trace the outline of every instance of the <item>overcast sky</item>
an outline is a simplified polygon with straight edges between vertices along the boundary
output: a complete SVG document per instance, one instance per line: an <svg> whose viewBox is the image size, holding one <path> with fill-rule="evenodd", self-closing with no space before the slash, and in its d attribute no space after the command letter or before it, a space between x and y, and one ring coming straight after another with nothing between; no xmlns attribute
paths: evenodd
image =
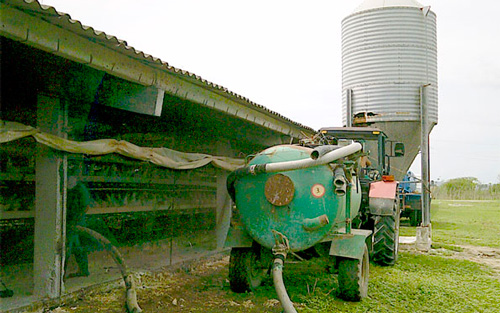
<svg viewBox="0 0 500 313"><path fill-rule="evenodd" d="M307 1L279 0L209 0L42 0L43 4L50 5L87 25L125 40L133 47L159 58L173 66L196 74L300 123L316 129L326 126L342 126L341 89L341 21L363 1L311 0ZM469 176L476 177L483 183L499 183L500 176L500 0L430 0L419 2L430 7L437 15L438 38L439 122L431 134L431 179L443 181L452 178ZM411 169L419 171L419 159Z"/></svg>

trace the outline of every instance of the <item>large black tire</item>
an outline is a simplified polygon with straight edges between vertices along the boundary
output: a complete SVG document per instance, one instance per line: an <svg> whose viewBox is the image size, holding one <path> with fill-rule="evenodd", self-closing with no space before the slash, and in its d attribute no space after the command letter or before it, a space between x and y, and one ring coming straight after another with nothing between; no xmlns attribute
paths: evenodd
<svg viewBox="0 0 500 313"><path fill-rule="evenodd" d="M262 259L259 249L253 248L232 248L230 257L229 272L229 277L230 287L233 292L242 293L252 290L260 286L262 282L268 274L269 266L265 265Z"/></svg>
<svg viewBox="0 0 500 313"><path fill-rule="evenodd" d="M363 298L367 297L369 274L369 252L365 244L362 260L346 258L338 258L338 268L339 272L338 276L339 288L339 297L347 301L359 301Z"/></svg>
<svg viewBox="0 0 500 313"><path fill-rule="evenodd" d="M397 260L399 244L399 234L400 212L399 207L395 204L395 213L391 216L376 216L374 224L373 247L372 259L376 263L383 266L387 266L394 265Z"/></svg>

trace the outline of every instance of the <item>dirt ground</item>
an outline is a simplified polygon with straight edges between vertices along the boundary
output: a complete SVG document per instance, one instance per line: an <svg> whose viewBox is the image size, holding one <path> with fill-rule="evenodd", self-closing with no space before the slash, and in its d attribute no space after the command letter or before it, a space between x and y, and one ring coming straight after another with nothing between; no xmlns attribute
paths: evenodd
<svg viewBox="0 0 500 313"><path fill-rule="evenodd" d="M489 247L475 246L467 246L463 245L461 246L457 246L461 251L456 251L444 248L434 249L431 250L431 254L438 255L446 256L458 259L468 260L485 265L491 267L500 281L500 249L496 248Z"/></svg>
<svg viewBox="0 0 500 313"><path fill-rule="evenodd" d="M144 312L281 312L281 307L277 299L260 300L252 293L238 295L229 290L228 271L229 257L225 256L220 259L213 259L190 266L184 266L174 271L136 273L136 278L138 301ZM107 286L85 293L81 293L74 302L69 303L45 312L61 313L66 312L126 312L124 305L125 297L123 283L117 288L116 284Z"/></svg>
<svg viewBox="0 0 500 313"><path fill-rule="evenodd" d="M254 293L236 294L229 289L228 272L229 257L225 256L195 264L161 272L142 272L136 273L137 290L139 304L145 312L245 312L283 312L278 300L272 297L275 292L268 292L273 288L270 281L264 288L263 293L256 295ZM125 298L123 284L119 287L111 284L89 292L79 294L74 301L46 311L55 313L74 312L126 312L124 305ZM429 254L460 259L466 259L486 265L492 268L500 281L500 249L485 247L463 246L454 251L446 248L432 249Z"/></svg>

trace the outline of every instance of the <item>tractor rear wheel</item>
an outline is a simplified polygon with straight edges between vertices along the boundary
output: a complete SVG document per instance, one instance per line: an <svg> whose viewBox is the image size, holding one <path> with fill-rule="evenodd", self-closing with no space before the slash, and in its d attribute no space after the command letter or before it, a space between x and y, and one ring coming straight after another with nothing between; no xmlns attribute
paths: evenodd
<svg viewBox="0 0 500 313"><path fill-rule="evenodd" d="M373 252L372 257L375 263L384 266L394 265L397 260L399 244L399 231L400 213L399 208L396 203L393 216L376 216L374 224L373 245Z"/></svg>
<svg viewBox="0 0 500 313"><path fill-rule="evenodd" d="M339 297L347 301L359 301L367 296L369 275L369 255L367 247L365 245L362 259L339 258L338 263L338 268L339 272L338 276L339 288Z"/></svg>
<svg viewBox="0 0 500 313"><path fill-rule="evenodd" d="M261 255L260 247L257 248L253 247L251 248L232 248L230 257L229 272L229 277L230 287L233 292L242 293L252 290L260 286L262 282L267 275L269 266L263 266Z"/></svg>

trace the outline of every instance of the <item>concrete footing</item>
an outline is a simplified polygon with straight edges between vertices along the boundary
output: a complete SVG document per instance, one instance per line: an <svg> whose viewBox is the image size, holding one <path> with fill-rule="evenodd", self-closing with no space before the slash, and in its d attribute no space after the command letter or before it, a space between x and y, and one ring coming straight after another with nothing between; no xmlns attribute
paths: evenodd
<svg viewBox="0 0 500 313"><path fill-rule="evenodd" d="M431 225L425 227L421 226L416 228L416 236L399 236L399 250L415 250L425 252L429 252L431 249L432 239Z"/></svg>
<svg viewBox="0 0 500 313"><path fill-rule="evenodd" d="M428 226L421 226L416 228L416 240L415 244L416 250L421 251L427 252L430 251L432 242L431 236L432 232L432 228L430 223Z"/></svg>

